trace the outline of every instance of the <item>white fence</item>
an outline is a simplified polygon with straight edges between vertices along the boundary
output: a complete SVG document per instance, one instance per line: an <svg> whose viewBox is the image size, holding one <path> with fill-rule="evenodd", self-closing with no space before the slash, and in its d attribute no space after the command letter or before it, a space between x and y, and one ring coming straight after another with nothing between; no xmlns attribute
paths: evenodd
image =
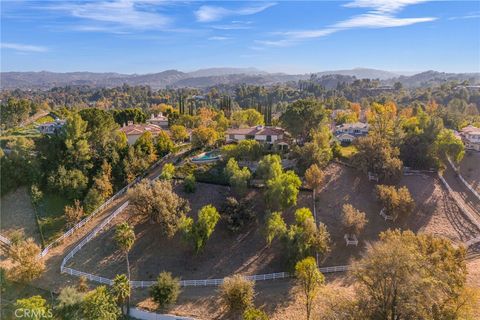
<svg viewBox="0 0 480 320"><path fill-rule="evenodd" d="M0 236L0 241L9 246L11 245L11 241L7 238L1 235Z"/></svg>
<svg viewBox="0 0 480 320"><path fill-rule="evenodd" d="M46 247L43 250L40 254L40 257L44 257L48 253L51 248L62 241L70 236L78 229L82 227L92 219L106 208L114 201L122 195L131 187L136 184L150 171L154 169L159 165L165 160L169 158L172 154L168 154L159 160L150 167L147 172L139 176L134 180L126 186L119 191L109 199L105 202L89 215L83 219L57 239L56 239Z"/></svg>
<svg viewBox="0 0 480 320"><path fill-rule="evenodd" d="M159 314L135 308L131 308L129 316L136 319L145 320L194 320L194 318L177 316L173 315L163 314Z"/></svg>
<svg viewBox="0 0 480 320"><path fill-rule="evenodd" d="M447 157L448 161L454 170L457 174L459 178L466 187L474 194L476 198L480 201L480 194L464 179L460 172L460 171L454 164L449 157Z"/></svg>

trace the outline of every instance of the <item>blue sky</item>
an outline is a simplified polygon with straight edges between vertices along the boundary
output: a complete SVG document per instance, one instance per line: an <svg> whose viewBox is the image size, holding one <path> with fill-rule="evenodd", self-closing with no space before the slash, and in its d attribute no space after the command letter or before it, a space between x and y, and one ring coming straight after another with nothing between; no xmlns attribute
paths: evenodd
<svg viewBox="0 0 480 320"><path fill-rule="evenodd" d="M296 73L365 67L397 71L415 71L434 70L450 72L480 72L480 1L373 0L329 1L177 1L157 0L41 1L2 0L1 59L1 71L39 71L44 70L60 72L79 71L132 73L151 73L171 69L189 71L209 67L255 67L263 70Z"/></svg>

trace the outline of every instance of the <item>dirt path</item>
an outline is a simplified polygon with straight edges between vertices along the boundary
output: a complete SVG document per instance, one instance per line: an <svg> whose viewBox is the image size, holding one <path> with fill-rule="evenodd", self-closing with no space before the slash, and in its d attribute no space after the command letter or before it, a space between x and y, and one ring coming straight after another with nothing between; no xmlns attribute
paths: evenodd
<svg viewBox="0 0 480 320"><path fill-rule="evenodd" d="M467 211L471 213L478 223L480 223L480 202L475 196L461 181L458 177L457 174L451 166L448 164L443 176L452 189L456 197L461 203Z"/></svg>

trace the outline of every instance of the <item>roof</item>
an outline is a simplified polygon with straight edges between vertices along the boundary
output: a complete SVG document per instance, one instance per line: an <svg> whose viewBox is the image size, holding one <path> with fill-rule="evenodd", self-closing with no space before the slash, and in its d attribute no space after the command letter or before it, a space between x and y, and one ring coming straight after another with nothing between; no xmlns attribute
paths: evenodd
<svg viewBox="0 0 480 320"><path fill-rule="evenodd" d="M261 126L255 126L257 127L243 128L237 128L239 129L231 128L227 129L227 134L240 135L281 135L286 134L285 130L279 127Z"/></svg>
<svg viewBox="0 0 480 320"><path fill-rule="evenodd" d="M464 133L472 134L476 134L480 133L480 128L475 127L475 126L470 125L466 127L465 127L461 130L463 134Z"/></svg>
<svg viewBox="0 0 480 320"><path fill-rule="evenodd" d="M358 122L354 122L356 123L345 123L341 125L336 126L336 128L337 130L342 129L350 129L348 128L355 129L368 129L369 125L366 123Z"/></svg>
<svg viewBox="0 0 480 320"><path fill-rule="evenodd" d="M156 125L152 124L130 124L119 129L122 131L128 136L129 135L140 135L145 132L148 131L155 135L160 133L162 130L163 132L162 128Z"/></svg>

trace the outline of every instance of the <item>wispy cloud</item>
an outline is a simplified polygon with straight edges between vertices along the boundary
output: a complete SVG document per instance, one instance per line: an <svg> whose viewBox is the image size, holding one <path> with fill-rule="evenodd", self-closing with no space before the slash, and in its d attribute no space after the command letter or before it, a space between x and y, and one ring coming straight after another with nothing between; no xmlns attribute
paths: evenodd
<svg viewBox="0 0 480 320"><path fill-rule="evenodd" d="M282 39L270 40L257 40L256 43L267 46L283 47L293 45L303 40L324 37L340 31L357 28L381 28L400 27L420 23L433 21L437 19L433 17L399 18L396 14L407 6L429 1L430 0L355 0L343 5L344 7L355 8L369 8L370 10L366 13L354 16L350 18L320 29L292 31L277 33Z"/></svg>
<svg viewBox="0 0 480 320"><path fill-rule="evenodd" d="M209 22L218 21L230 16L241 16L252 15L263 11L277 4L270 1L270 3L263 3L240 8L236 9L230 9L218 6L202 5L195 13L198 22Z"/></svg>
<svg viewBox="0 0 480 320"><path fill-rule="evenodd" d="M113 1L104 1L80 3L74 2L57 3L48 9L65 11L72 16L78 18L95 22L93 25L85 26L81 26L79 30L88 31L108 31L109 27L113 32L119 32L119 28L132 29L162 29L169 25L171 18L156 11L162 2L149 0L117 0Z"/></svg>
<svg viewBox="0 0 480 320"><path fill-rule="evenodd" d="M47 52L48 48L43 46L31 45L22 44L14 43L8 43L2 42L0 45L1 48L15 50L21 52Z"/></svg>
<svg viewBox="0 0 480 320"><path fill-rule="evenodd" d="M242 30L251 29L252 27L252 21L231 21L231 23L226 24L216 25L210 26L214 29L223 30Z"/></svg>
<svg viewBox="0 0 480 320"><path fill-rule="evenodd" d="M474 11L476 12L472 12L463 16L456 16L448 18L448 20L452 20L469 19L473 19L480 18L480 11Z"/></svg>
<svg viewBox="0 0 480 320"><path fill-rule="evenodd" d="M224 41L232 39L230 37L220 36L211 36L213 37L209 37L208 40L217 41Z"/></svg>

